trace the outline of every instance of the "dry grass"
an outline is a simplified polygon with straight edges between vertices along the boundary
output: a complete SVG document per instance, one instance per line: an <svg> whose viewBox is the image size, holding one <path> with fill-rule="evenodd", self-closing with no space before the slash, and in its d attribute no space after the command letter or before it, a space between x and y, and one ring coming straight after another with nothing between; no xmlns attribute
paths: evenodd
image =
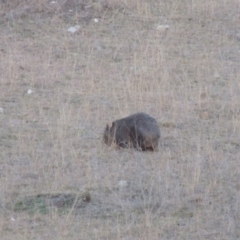
<svg viewBox="0 0 240 240"><path fill-rule="evenodd" d="M214 0L210 1L146 1L142 0L100 1L49 1L39 0L34 4L29 1L15 1L1 4L0 69L1 77L0 107L4 110L0 115L0 219L1 239L194 239L240 239L240 194L240 171L239 167L240 151L240 99L239 44L240 36L239 1ZM162 134L162 147L159 152L151 154L125 150L114 150L102 144L101 137L106 123L138 111L145 111L158 119ZM27 196L55 196L60 193L80 196L85 190L91 194L91 203L79 203L73 197L69 208L65 211L57 204L38 202L45 209L42 213L38 205L33 209L19 208ZM67 28L79 24L81 29L75 34L68 33ZM169 26L168 30L156 29L160 24ZM29 199L26 203L30 208L32 203ZM34 93L28 94L30 88ZM100 20L96 24L94 18Z"/></svg>

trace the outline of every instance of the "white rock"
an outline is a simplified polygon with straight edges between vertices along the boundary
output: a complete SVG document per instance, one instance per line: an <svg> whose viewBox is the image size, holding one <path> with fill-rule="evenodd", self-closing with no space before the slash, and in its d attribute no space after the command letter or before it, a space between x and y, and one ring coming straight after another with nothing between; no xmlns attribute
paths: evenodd
<svg viewBox="0 0 240 240"><path fill-rule="evenodd" d="M128 182L125 180L121 180L120 182L119 180L118 186L122 188L125 187L129 186L128 185Z"/></svg>
<svg viewBox="0 0 240 240"><path fill-rule="evenodd" d="M157 28L157 30L164 31L169 29L169 25L158 25Z"/></svg>
<svg viewBox="0 0 240 240"><path fill-rule="evenodd" d="M96 18L94 18L94 22L97 23L100 21Z"/></svg>
<svg viewBox="0 0 240 240"><path fill-rule="evenodd" d="M34 92L30 89L28 89L27 94L29 94L29 95L33 93Z"/></svg>
<svg viewBox="0 0 240 240"><path fill-rule="evenodd" d="M81 28L79 27L81 26L77 25L73 27L70 27L68 30L68 32L74 33L76 32Z"/></svg>
<svg viewBox="0 0 240 240"><path fill-rule="evenodd" d="M52 1L49 3L54 4L56 3L56 1Z"/></svg>

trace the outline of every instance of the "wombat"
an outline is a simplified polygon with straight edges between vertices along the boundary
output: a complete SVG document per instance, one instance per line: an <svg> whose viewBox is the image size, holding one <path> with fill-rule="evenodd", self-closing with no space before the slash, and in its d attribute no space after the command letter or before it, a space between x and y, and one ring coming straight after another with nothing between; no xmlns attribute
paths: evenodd
<svg viewBox="0 0 240 240"><path fill-rule="evenodd" d="M107 125L104 132L104 142L108 145L112 145L113 142L120 147L125 148L133 147L134 148L141 151L154 151L158 149L158 143L160 136L160 130L156 120L152 117L145 113L137 113L124 118L120 119L113 122L111 126Z"/></svg>

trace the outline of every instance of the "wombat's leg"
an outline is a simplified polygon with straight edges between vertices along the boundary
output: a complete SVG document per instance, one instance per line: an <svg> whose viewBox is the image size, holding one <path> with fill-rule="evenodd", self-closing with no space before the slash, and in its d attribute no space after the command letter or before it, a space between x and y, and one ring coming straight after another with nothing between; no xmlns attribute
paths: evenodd
<svg viewBox="0 0 240 240"><path fill-rule="evenodd" d="M132 127L130 130L129 134L129 138L130 146L138 150L141 150L141 147L139 143L140 141L140 136L139 138L138 134L136 130L136 127Z"/></svg>
<svg viewBox="0 0 240 240"><path fill-rule="evenodd" d="M142 143L143 143L142 138L140 137L136 137L132 140L132 144L135 149L139 151L143 151L143 147L144 147Z"/></svg>
<svg viewBox="0 0 240 240"><path fill-rule="evenodd" d="M119 139L117 143L117 145L121 147L122 148L129 148L129 144L128 144L127 140Z"/></svg>
<svg viewBox="0 0 240 240"><path fill-rule="evenodd" d="M154 139L156 140L152 140L152 141L148 147L147 146L147 151L158 151L158 139Z"/></svg>
<svg viewBox="0 0 240 240"><path fill-rule="evenodd" d="M141 143L141 147L143 151L155 151L155 150L157 146L156 141L151 139L144 139Z"/></svg>

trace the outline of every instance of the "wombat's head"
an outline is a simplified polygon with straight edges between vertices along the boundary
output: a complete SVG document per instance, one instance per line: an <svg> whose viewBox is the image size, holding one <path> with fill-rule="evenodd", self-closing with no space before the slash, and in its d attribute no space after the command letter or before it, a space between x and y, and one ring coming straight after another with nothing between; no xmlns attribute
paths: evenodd
<svg viewBox="0 0 240 240"><path fill-rule="evenodd" d="M116 127L114 121L113 123L109 125L110 124L107 124L105 129L103 139L106 144L110 146L115 140L115 135Z"/></svg>

